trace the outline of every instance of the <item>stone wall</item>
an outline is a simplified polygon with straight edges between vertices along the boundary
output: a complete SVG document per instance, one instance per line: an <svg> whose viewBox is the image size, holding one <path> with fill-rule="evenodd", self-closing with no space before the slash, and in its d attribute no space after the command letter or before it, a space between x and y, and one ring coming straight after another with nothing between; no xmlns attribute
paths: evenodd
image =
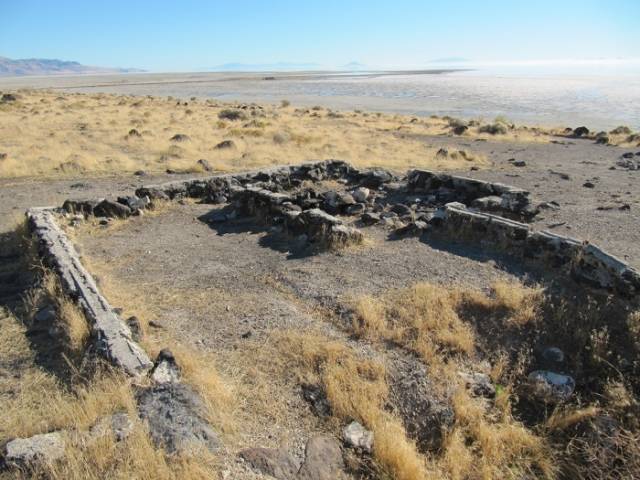
<svg viewBox="0 0 640 480"><path fill-rule="evenodd" d="M516 214L526 217L533 215L536 211L532 208L528 191L516 187L459 176L425 170L412 170L407 173L407 187L410 192L420 192L430 194L441 199L442 203L455 202L460 202L466 205L470 205L475 201L481 201L485 198L485 204L491 205L490 199L496 199L495 210Z"/></svg>
<svg viewBox="0 0 640 480"><path fill-rule="evenodd" d="M98 351L111 362L133 376L140 376L152 367L152 363L144 351L132 338L132 334L128 326L122 321L99 291L94 279L81 264L78 254L66 236L56 223L52 209L36 208L27 212L29 226L36 240L41 258L59 276L63 290L81 307L91 327Z"/></svg>
<svg viewBox="0 0 640 480"><path fill-rule="evenodd" d="M559 235L546 231L534 231L529 225L494 215L470 210L460 203L451 203L444 206L439 213L440 231L447 236L474 242L493 249L498 248L531 262L570 274L577 281L627 297L640 295L640 272L621 260L590 243Z"/></svg>

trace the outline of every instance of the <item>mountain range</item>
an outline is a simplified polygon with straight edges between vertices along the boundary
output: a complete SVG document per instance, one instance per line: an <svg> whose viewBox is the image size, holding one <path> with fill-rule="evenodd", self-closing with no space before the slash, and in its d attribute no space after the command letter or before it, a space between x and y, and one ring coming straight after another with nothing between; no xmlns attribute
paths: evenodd
<svg viewBox="0 0 640 480"><path fill-rule="evenodd" d="M144 72L144 70L129 68L113 68L90 66L84 65L74 61L67 61L55 59L40 59L36 58L24 59L12 59L4 57L0 57L0 76L52 75L75 74L121 73Z"/></svg>

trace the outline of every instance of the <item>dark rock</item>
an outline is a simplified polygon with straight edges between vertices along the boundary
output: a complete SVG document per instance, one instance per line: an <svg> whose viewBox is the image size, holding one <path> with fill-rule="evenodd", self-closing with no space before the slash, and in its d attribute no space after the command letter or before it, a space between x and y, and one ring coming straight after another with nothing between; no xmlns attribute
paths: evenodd
<svg viewBox="0 0 640 480"><path fill-rule="evenodd" d="M53 324L57 317L56 308L52 305L45 305L37 311L33 319L35 324L44 325L48 325Z"/></svg>
<svg viewBox="0 0 640 480"><path fill-rule="evenodd" d="M175 134L174 136L170 138L170 141L175 142L182 142L189 141L190 139L190 137L188 135L184 134Z"/></svg>
<svg viewBox="0 0 640 480"><path fill-rule="evenodd" d="M397 229L395 233L399 236L418 236L425 232L424 231L428 229L428 223L419 220L410 222L406 225Z"/></svg>
<svg viewBox="0 0 640 480"><path fill-rule="evenodd" d="M633 158L634 154L633 152L626 152L621 155L621 158L628 159Z"/></svg>
<svg viewBox="0 0 640 480"><path fill-rule="evenodd" d="M235 143L231 140L224 140L215 145L214 149L229 149L234 148L236 147Z"/></svg>
<svg viewBox="0 0 640 480"><path fill-rule="evenodd" d="M381 169L376 169L365 173L363 177L360 182L362 186L377 189L384 184L392 181L394 177L389 171Z"/></svg>
<svg viewBox="0 0 640 480"><path fill-rule="evenodd" d="M523 160L516 160L513 162L513 166L518 167L524 167L526 166L526 162Z"/></svg>
<svg viewBox="0 0 640 480"><path fill-rule="evenodd" d="M470 207L476 209L486 211L498 211L502 209L502 197L498 196L488 196L474 199L471 203Z"/></svg>
<svg viewBox="0 0 640 480"><path fill-rule="evenodd" d="M143 331L141 323L139 319L135 316L131 316L125 322L131 331L133 341L138 342L142 341L143 335Z"/></svg>
<svg viewBox="0 0 640 480"><path fill-rule="evenodd" d="M573 130L573 135L576 137L582 137L589 134L590 132L588 128L584 126L582 126Z"/></svg>
<svg viewBox="0 0 640 480"><path fill-rule="evenodd" d="M366 206L362 203L358 203L354 204L347 207L346 212L349 215L359 215L365 212Z"/></svg>
<svg viewBox="0 0 640 480"><path fill-rule="evenodd" d="M409 437L416 440L418 446L421 451L432 451L439 450L447 433L453 427L455 416L454 412L448 401L437 393L427 376L426 368L417 360L397 360L389 371L390 389L390 398L393 406L402 420Z"/></svg>
<svg viewBox="0 0 640 480"><path fill-rule="evenodd" d="M0 161L4 160L8 158L8 154L4 152L0 152Z"/></svg>
<svg viewBox="0 0 640 480"><path fill-rule="evenodd" d="M305 460L298 474L298 480L336 480L346 478L344 471L344 462L341 449L339 443L332 437L321 435L312 438L308 441L305 450Z"/></svg>
<svg viewBox="0 0 640 480"><path fill-rule="evenodd" d="M117 198L117 202L121 204L126 206L133 212L146 209L150 202L149 198L145 196L141 198L136 196L124 196Z"/></svg>
<svg viewBox="0 0 640 480"><path fill-rule="evenodd" d="M325 417L331 415L331 407L326 396L324 389L320 385L306 384L301 385L303 398L308 402L309 402L315 414L321 417Z"/></svg>
<svg viewBox="0 0 640 480"><path fill-rule="evenodd" d="M610 137L608 136L606 132L601 132L599 133L598 133L595 139L595 143L597 144L601 144L606 145L610 143Z"/></svg>
<svg viewBox="0 0 640 480"><path fill-rule="evenodd" d="M413 213L412 209L408 206L403 204L397 203L399 204L394 204L390 209L391 212L395 213L400 216L406 215L410 215Z"/></svg>
<svg viewBox="0 0 640 480"><path fill-rule="evenodd" d="M136 396L140 417L148 422L150 435L155 444L162 447L169 453L189 453L204 447L211 451L220 449L221 443L217 434L204 419L206 410L203 402L196 392L186 385L179 383L164 383L140 390Z"/></svg>
<svg viewBox="0 0 640 480"><path fill-rule="evenodd" d="M17 99L18 99L16 95L8 93L4 93L0 99L0 103L11 103L17 101Z"/></svg>
<svg viewBox="0 0 640 480"><path fill-rule="evenodd" d="M131 215L132 211L129 207L118 202L115 202L111 200L105 199L97 205L94 209L94 215L99 217L122 218L126 218Z"/></svg>
<svg viewBox="0 0 640 480"><path fill-rule="evenodd" d="M140 137L142 136L138 130L134 128L128 132L128 136L131 137Z"/></svg>
<svg viewBox="0 0 640 480"><path fill-rule="evenodd" d="M73 200L67 199L63 204L62 208L67 212L73 214L77 214L79 213L85 215L85 216L94 214L94 208L99 204L100 200Z"/></svg>
<svg viewBox="0 0 640 480"><path fill-rule="evenodd" d="M583 187L588 188L595 188L595 184L594 183L590 181L586 181L583 185Z"/></svg>
<svg viewBox="0 0 640 480"><path fill-rule="evenodd" d="M254 448L250 448L240 451L239 456L252 466L255 470L280 480L293 480L297 478L297 474L300 467L293 456L284 450L280 449Z"/></svg>
<svg viewBox="0 0 640 480"><path fill-rule="evenodd" d="M134 172L135 177L136 176L146 176L147 174L147 172L143 170L138 170Z"/></svg>
<svg viewBox="0 0 640 480"><path fill-rule="evenodd" d="M204 171L209 172L211 172L213 169L210 164L206 159L200 159L196 162Z"/></svg>
<svg viewBox="0 0 640 480"><path fill-rule="evenodd" d="M361 221L366 225L372 225L380 222L381 218L379 214L377 213L369 212L365 212L361 217Z"/></svg>
<svg viewBox="0 0 640 480"><path fill-rule="evenodd" d="M457 125L459 126L455 126L452 131L456 135L462 135L467 131L469 127L465 125Z"/></svg>

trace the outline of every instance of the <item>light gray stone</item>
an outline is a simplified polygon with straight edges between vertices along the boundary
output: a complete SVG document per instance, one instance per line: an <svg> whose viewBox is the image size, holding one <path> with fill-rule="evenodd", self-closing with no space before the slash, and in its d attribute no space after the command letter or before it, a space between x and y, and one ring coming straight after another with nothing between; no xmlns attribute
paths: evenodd
<svg viewBox="0 0 640 480"><path fill-rule="evenodd" d="M5 447L4 459L7 466L17 468L32 467L44 464L50 464L64 455L65 449L65 442L63 436L58 432L50 432L52 433L41 434L26 438L19 438L9 441Z"/></svg>
<svg viewBox="0 0 640 480"><path fill-rule="evenodd" d="M355 421L344 427L343 432L343 440L348 446L361 449L369 453L372 451L374 436L373 432L369 431L358 422Z"/></svg>
<svg viewBox="0 0 640 480"><path fill-rule="evenodd" d="M537 370L532 372L528 376L528 384L533 396L548 403L557 403L567 401L573 393L575 388L575 381L571 376L557 373L545 370Z"/></svg>
<svg viewBox="0 0 640 480"><path fill-rule="evenodd" d="M64 290L70 297L76 299L91 326L98 351L114 364L133 376L142 375L151 368L152 363L140 346L133 341L131 331L112 309L108 302L101 294L92 276L83 266L77 252L69 240L56 223L53 210L45 208L30 209L27 214L29 225L38 245L39 251L44 260L57 274Z"/></svg>

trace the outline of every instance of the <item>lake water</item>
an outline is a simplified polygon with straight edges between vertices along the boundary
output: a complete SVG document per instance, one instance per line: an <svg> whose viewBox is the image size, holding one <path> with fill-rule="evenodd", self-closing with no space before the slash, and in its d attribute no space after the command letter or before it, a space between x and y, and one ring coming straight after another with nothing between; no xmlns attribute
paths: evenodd
<svg viewBox="0 0 640 480"><path fill-rule="evenodd" d="M324 74L312 72L302 74L228 73L162 74L143 74L112 76L0 78L0 89L24 86L57 88L71 91L92 92L97 91L141 95L170 95L183 98L195 97L274 103L286 98L294 105L320 105L340 109L362 109L424 116L433 114L490 120L500 115L518 123L532 125L561 126L585 125L593 129L609 129L619 125L625 125L640 131L640 63L623 66L581 67L480 67L472 71L459 71L437 74Z"/></svg>

